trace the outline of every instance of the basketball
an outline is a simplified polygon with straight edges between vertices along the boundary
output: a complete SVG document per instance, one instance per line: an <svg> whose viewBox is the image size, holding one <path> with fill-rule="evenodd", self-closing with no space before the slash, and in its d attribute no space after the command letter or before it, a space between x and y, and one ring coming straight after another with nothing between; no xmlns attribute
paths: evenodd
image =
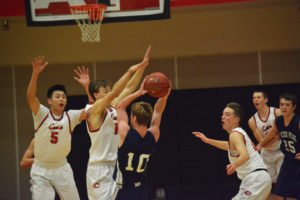
<svg viewBox="0 0 300 200"><path fill-rule="evenodd" d="M170 89L170 84L169 80L167 76L160 72L156 72L147 76L145 82L144 87L148 92L149 95L153 97L158 98L165 96L168 92L169 87Z"/></svg>

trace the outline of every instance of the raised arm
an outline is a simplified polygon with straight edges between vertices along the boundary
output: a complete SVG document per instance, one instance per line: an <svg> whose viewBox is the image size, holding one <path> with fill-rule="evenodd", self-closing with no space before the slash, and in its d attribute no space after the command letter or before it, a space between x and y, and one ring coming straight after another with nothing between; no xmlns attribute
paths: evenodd
<svg viewBox="0 0 300 200"><path fill-rule="evenodd" d="M34 156L34 137L31 141L31 142L24 154L21 161L20 162L20 167L22 168L26 168L31 167L34 161L33 154Z"/></svg>
<svg viewBox="0 0 300 200"><path fill-rule="evenodd" d="M48 64L48 62L43 63L44 59L44 56L40 56L37 58L35 57L33 61L31 61L33 69L31 79L28 86L27 91L27 101L30 108L32 112L36 115L39 109L40 105L40 103L37 97L36 98L37 83L39 75Z"/></svg>
<svg viewBox="0 0 300 200"><path fill-rule="evenodd" d="M248 161L250 157L245 145L243 135L237 132L232 132L229 137L231 148L236 150L239 154L239 156L235 162L228 165L227 166L227 174L230 175L234 173L238 167L239 167Z"/></svg>
<svg viewBox="0 0 300 200"><path fill-rule="evenodd" d="M107 106L109 106L114 98L120 94L120 93L123 89L133 73L137 71L141 66L133 66L128 69L128 70L114 85L112 89L104 98L97 100L89 110L88 112L89 118L89 125L92 130L95 130L99 128L101 124L101 113L105 110Z"/></svg>
<svg viewBox="0 0 300 200"><path fill-rule="evenodd" d="M261 141L259 143L256 147L257 150L260 151L262 147L266 146L271 140L275 138L278 139L279 137L278 138L279 133L277 128L276 126L275 119L273 123L273 128L269 131L265 138Z"/></svg>
<svg viewBox="0 0 300 200"><path fill-rule="evenodd" d="M162 114L165 109L167 100L169 96L171 91L171 86L168 90L168 92L165 96L158 99L154 107L153 115L152 118L150 126L148 130L149 131L152 133L157 142L160 136L160 129L159 129L161 121Z"/></svg>
<svg viewBox="0 0 300 200"><path fill-rule="evenodd" d="M147 91L142 88L144 88L143 85L145 81L142 84L142 85L139 90L132 94L126 97L122 100L119 103L117 107L118 121L118 132L120 136L119 148L123 143L126 137L127 133L130 128L129 124L128 123L128 116L126 110L127 106L136 99L141 96L145 94Z"/></svg>
<svg viewBox="0 0 300 200"><path fill-rule="evenodd" d="M127 96L135 91L143 75L145 70L149 63L149 59L151 50L151 45L149 45L144 57L143 61L133 66L133 67L135 66L139 68L128 82L126 85L126 86L119 96L114 99L111 105L117 107L118 103Z"/></svg>
<svg viewBox="0 0 300 200"><path fill-rule="evenodd" d="M75 76L74 79L81 85L82 85L85 90L85 91L88 96L89 102L94 102L94 100L90 94L89 91L90 78L89 75L89 69L84 67L83 65L81 69L78 65L77 69L74 69L74 72L78 77Z"/></svg>
<svg viewBox="0 0 300 200"><path fill-rule="evenodd" d="M206 137L203 133L199 132L192 132L196 137L200 138L203 142L211 145L220 149L225 150L227 151L228 149L228 141L224 141L212 139Z"/></svg>

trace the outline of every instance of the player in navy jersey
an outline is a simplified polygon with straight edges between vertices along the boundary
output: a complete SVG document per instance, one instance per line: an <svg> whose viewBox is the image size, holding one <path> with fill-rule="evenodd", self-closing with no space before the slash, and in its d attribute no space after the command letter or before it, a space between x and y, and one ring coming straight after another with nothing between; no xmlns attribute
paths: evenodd
<svg viewBox="0 0 300 200"><path fill-rule="evenodd" d="M114 190L113 199L120 200L146 200L148 195L146 183L146 170L149 159L155 148L160 136L160 132L159 128L162 114L165 108L167 100L171 90L170 88L167 95L158 99L153 110L150 104L142 101L132 104L130 118L131 126L128 124L129 120L126 111L127 106L138 97L145 94L147 92L144 88L145 79L139 90L123 99L118 105L117 109L118 119L118 126L120 138L118 153L117 171L116 184ZM149 121L151 123L149 129L148 127Z"/></svg>
<svg viewBox="0 0 300 200"><path fill-rule="evenodd" d="M277 134L279 134L282 142L281 145L281 150L285 156L278 178L274 194L281 196L276 199L283 199L284 197L288 200L293 199L300 199L300 142L299 144L300 136L300 116L294 113L296 106L297 101L296 96L288 94L284 94L280 96L280 109L283 115L278 117L274 120L274 125L272 129L269 133L264 140L263 140L256 146L259 151L271 138Z"/></svg>

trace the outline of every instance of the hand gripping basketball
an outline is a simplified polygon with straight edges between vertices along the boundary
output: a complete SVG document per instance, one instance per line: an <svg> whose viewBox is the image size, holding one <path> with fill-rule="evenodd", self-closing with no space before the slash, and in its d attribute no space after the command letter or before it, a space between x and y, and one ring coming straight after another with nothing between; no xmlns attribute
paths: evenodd
<svg viewBox="0 0 300 200"><path fill-rule="evenodd" d="M147 76L145 82L144 87L148 92L149 95L156 98L159 98L165 96L168 92L169 87L170 89L170 82L167 76L160 72L155 72Z"/></svg>

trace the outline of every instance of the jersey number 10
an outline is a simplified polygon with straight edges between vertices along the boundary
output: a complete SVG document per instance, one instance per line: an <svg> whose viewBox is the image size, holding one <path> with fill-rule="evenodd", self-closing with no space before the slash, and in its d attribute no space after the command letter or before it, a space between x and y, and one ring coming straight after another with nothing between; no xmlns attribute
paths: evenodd
<svg viewBox="0 0 300 200"><path fill-rule="evenodd" d="M139 173L143 172L146 168L147 164L149 160L150 155L148 154L141 154L139 158L138 166L136 170ZM126 168L124 168L128 171L134 171L134 168L132 166L132 162L134 155L134 153L128 153L128 163ZM145 163L144 168L142 168L144 161L145 159L146 165Z"/></svg>

